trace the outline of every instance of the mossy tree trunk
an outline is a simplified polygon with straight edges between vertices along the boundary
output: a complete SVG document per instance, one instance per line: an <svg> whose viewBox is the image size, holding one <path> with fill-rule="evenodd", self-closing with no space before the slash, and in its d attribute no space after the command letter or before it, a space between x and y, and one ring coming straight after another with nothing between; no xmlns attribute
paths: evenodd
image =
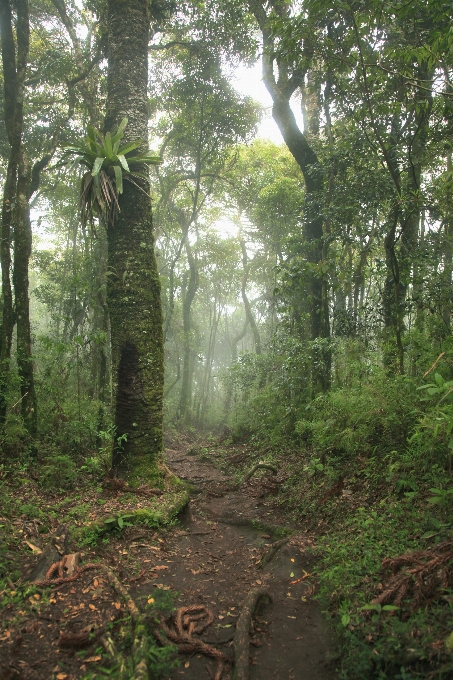
<svg viewBox="0 0 453 680"><path fill-rule="evenodd" d="M2 274L2 322L0 338L0 423L4 423L6 416L12 337L14 325L13 297L10 274L11 264L11 234L13 207L16 198L17 178L21 151L23 128L23 92L27 63L29 43L28 1L22 0L16 3L17 17L14 36L13 26L12 3L5 0L0 3L0 20L4 99L4 119L10 150L3 196L2 213L2 225L0 251Z"/></svg>
<svg viewBox="0 0 453 680"><path fill-rule="evenodd" d="M131 478L152 476L154 469L153 461L162 448L163 335L160 287L154 248L149 182L135 178L140 187L126 180L120 202L121 211L116 223L108 228L108 291L107 295L111 327L113 405L117 437L127 435L127 440L113 451L112 469L119 475ZM126 141L138 139L148 140L147 91L148 71L148 46L150 21L148 0L108 0L108 91L105 130L114 130L124 117L128 118Z"/></svg>
<svg viewBox="0 0 453 680"><path fill-rule="evenodd" d="M13 213L14 243L14 263L13 278L15 302L17 337L17 366L20 380L21 400L21 413L26 429L33 438L37 433L37 402L34 381L30 319L29 290L29 278L28 274L32 245L32 233L30 215L31 167L25 151L22 145L18 173L16 204Z"/></svg>

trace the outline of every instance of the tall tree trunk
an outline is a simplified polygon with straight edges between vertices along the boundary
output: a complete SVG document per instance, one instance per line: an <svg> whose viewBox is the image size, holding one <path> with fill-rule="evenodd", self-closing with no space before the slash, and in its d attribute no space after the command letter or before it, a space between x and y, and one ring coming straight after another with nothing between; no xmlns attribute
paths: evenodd
<svg viewBox="0 0 453 680"><path fill-rule="evenodd" d="M443 280L444 286L443 297L442 316L445 327L445 334L451 334L452 298L452 293L451 289L452 283L453 261L453 180L451 179L453 168L451 148L447 153L447 170L450 178L447 186L446 211L444 231L443 254L444 265L443 266Z"/></svg>
<svg viewBox="0 0 453 680"><path fill-rule="evenodd" d="M9 383L10 360L14 320L13 301L10 275L11 263L11 237L12 211L16 196L17 176L20 159L23 129L23 91L25 79L29 45L28 0L18 0L16 4L17 14L16 36L17 40L17 56L14 37L11 1L3 0L0 3L0 23L4 92L4 119L10 150L2 206L2 222L0 256L0 262L2 270L2 322L0 342L0 425L5 422L7 405L7 394Z"/></svg>
<svg viewBox="0 0 453 680"><path fill-rule="evenodd" d="M21 414L28 432L32 437L37 435L37 403L34 385L34 378L30 322L29 297L29 284L28 271L32 245L32 236L29 199L31 180L31 170L25 150L22 145L19 166L16 203L13 213L14 241L14 264L13 277L17 331L17 362L21 394Z"/></svg>
<svg viewBox="0 0 453 680"><path fill-rule="evenodd" d="M110 273L107 296L111 327L113 402L117 438L126 435L127 441L114 448L112 466L116 473L130 478L149 477L153 474L155 457L162 449L163 336L160 285L154 249L149 182L137 179L141 186L125 181L120 203L121 211L117 221L108 227L108 260ZM149 0L108 0L108 62L106 130L115 130L122 119L127 116L126 141L138 139L148 141L148 105L147 92L148 70L148 48L150 21Z"/></svg>

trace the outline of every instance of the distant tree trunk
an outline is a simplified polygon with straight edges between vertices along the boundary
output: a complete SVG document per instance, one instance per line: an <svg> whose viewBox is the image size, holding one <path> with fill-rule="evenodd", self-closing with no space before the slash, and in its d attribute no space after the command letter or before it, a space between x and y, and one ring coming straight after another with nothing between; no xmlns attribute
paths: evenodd
<svg viewBox="0 0 453 680"><path fill-rule="evenodd" d="M395 198L388 222L389 228L384 240L387 270L387 276L384 284L383 299L384 327L384 365L389 372L404 374L404 350L402 337L404 328L404 316L403 305L405 289L401 282L400 275L400 265L396 250L396 234L400 218L400 208L399 201Z"/></svg>
<svg viewBox="0 0 453 680"><path fill-rule="evenodd" d="M182 379L180 398L178 410L178 419L189 425L191 416L191 409L193 364L191 307L197 291L199 283L199 277L197 263L188 240L188 225L185 234L185 246L189 267L189 278L183 301L183 323L184 341Z"/></svg>
<svg viewBox="0 0 453 680"><path fill-rule="evenodd" d="M238 356L238 344L246 335L249 321L247 317L242 328L237 335L232 338L231 345L231 367L236 363ZM227 388L224 409L224 420L227 421L229 413L230 413L232 396L233 394L233 386L232 382L228 382Z"/></svg>
<svg viewBox="0 0 453 680"><path fill-rule="evenodd" d="M268 16L263 3L252 0L249 4L262 33L263 39L263 52L262 63L263 81L273 101L272 115L280 130L286 145L301 169L306 186L303 222L303 231L304 241L303 254L309 264L309 269L305 276L306 284L299 294L300 318L308 313L310 321L309 340L326 339L330 337L329 311L324 277L319 271L319 267L322 263L324 254L324 222L323 211L325 176L324 170L309 140L310 134L315 134L319 126L318 95L315 87L309 82L306 88L307 99L304 114L307 118L308 130L303 133L299 128L290 105L290 99L296 90L304 87L304 74L296 69L290 76L288 66L276 59L274 40ZM321 341L313 352L312 373L312 383L314 391L326 391L330 386L331 356L329 346ZM272 9L283 18L288 17L289 7L286 3L270 2Z"/></svg>
<svg viewBox="0 0 453 680"><path fill-rule="evenodd" d="M419 248L420 238L420 224L423 205L421 182L422 184L422 172L429 132L429 123L433 103L431 89L434 72L432 68L428 68L426 62L422 62L418 69L417 78L424 84L416 92L416 106L413 127L413 135L410 141L407 156L407 188L408 204L401 234L400 268L401 272L401 293L404 300L407 296L407 291L412 282L412 298L417 307L417 299L422 295L420 277L416 275L420 266Z"/></svg>
<svg viewBox="0 0 453 680"><path fill-rule="evenodd" d="M111 328L113 403L117 438L126 435L127 441L114 448L112 468L116 473L130 478L149 477L153 474L155 457L162 450L163 336L160 285L154 249L149 182L138 179L139 187L126 180L120 202L121 211L116 223L108 227L108 257L109 271L107 296ZM147 92L148 70L148 45L150 29L149 0L108 0L108 62L106 130L115 130L122 119L127 116L126 141L141 139L148 143L148 105Z"/></svg>
<svg viewBox="0 0 453 680"><path fill-rule="evenodd" d="M256 354L261 354L262 352L260 333L254 317L246 291L246 287L248 278L249 270L248 257L245 243L241 235L240 237L240 242L242 254L243 270L243 274L241 284L241 294L245 310L247 320L250 325L253 334L255 350Z"/></svg>

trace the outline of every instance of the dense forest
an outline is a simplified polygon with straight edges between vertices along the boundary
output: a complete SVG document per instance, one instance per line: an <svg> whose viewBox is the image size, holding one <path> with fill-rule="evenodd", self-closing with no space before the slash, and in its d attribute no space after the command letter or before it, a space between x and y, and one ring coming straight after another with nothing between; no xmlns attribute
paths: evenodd
<svg viewBox="0 0 453 680"><path fill-rule="evenodd" d="M0 363L0 600L4 609L0 678L198 678L209 673L194 660L207 655L217 663L211 677L251 678L442 679L453 678L453 288L453 20L451 4L442 0L344 0L175 2L171 0L0 0L1 57L0 124L1 240ZM135 591L151 559L115 563L146 530L153 551L169 545L170 564L188 558L192 548L180 554L181 511L210 499L220 528L222 502L263 509L268 517L250 516L263 566L280 550L295 550L302 535L308 570L288 553L290 582L302 608L309 596L325 620L329 662L321 675L301 670L305 632L297 637L294 673L249 667L249 626L235 625L234 659L195 636L211 624L211 610L184 597L176 615L177 586ZM89 570L103 563L103 577L123 617L82 632L49 615L62 582L93 582ZM68 649L67 666L38 643L36 654L50 657L49 666L27 666L27 636L46 639L33 624L41 618L60 628L60 652ZM271 587L257 572L253 601L248 618ZM189 660L175 665L178 648Z"/></svg>

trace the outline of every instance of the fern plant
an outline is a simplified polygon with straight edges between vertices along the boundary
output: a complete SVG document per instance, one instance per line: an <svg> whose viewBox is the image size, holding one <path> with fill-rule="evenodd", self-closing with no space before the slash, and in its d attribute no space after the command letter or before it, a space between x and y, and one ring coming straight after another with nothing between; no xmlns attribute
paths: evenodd
<svg viewBox="0 0 453 680"><path fill-rule="evenodd" d="M65 146L65 155L76 155L73 164L88 168L82 176L80 194L80 211L81 221L84 227L89 221L91 225L96 216L106 224L114 224L120 211L118 197L123 191L123 180L129 180L135 184L133 177L147 179L142 173L131 170L143 164L150 165L160 164L160 157L152 155L148 149L139 153L137 151L143 144L142 139L130 142L120 147L128 121L125 117L114 134L107 132L104 136L90 124L87 128L87 135L81 144Z"/></svg>

